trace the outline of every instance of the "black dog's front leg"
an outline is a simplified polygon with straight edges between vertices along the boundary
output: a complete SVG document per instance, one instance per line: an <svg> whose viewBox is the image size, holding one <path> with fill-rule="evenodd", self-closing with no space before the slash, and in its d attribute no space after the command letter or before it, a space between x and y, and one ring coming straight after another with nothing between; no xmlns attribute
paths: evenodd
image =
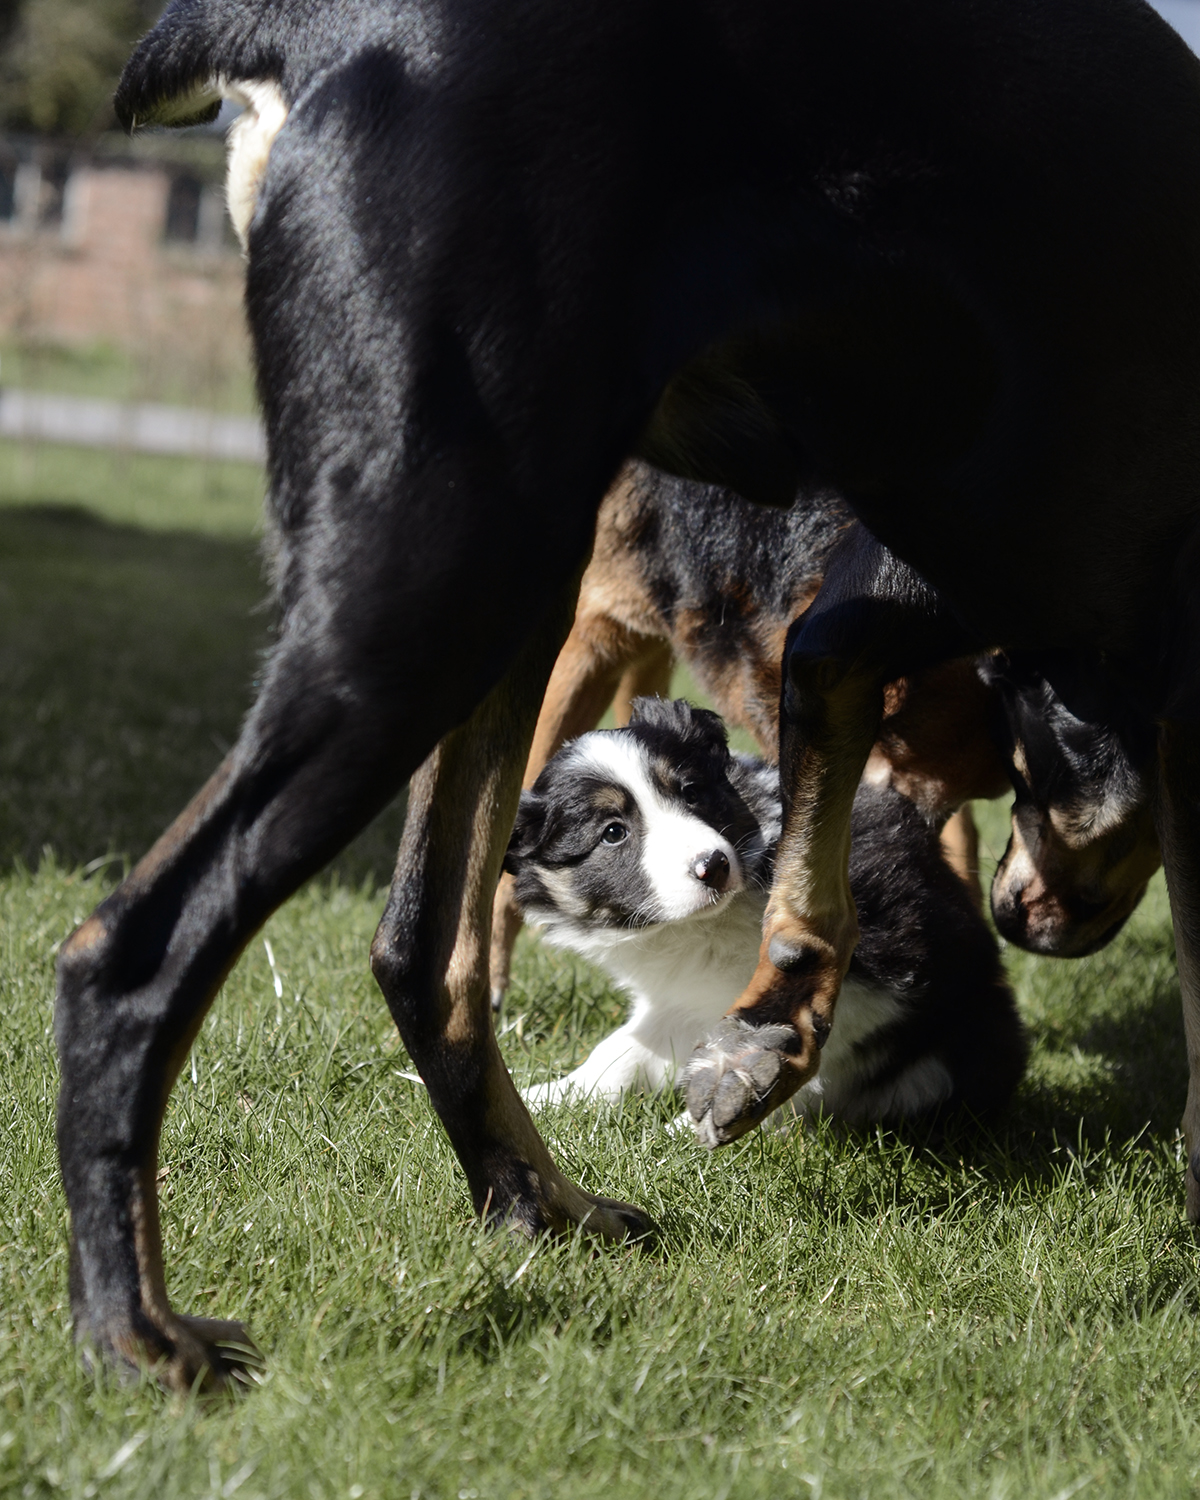
<svg viewBox="0 0 1200 1500"><path fill-rule="evenodd" d="M1200 1223L1200 725L1168 720L1161 729L1157 823L1171 903L1189 1074L1189 1083L1183 1125L1187 1155L1186 1180L1186 1210L1191 1223Z"/></svg>

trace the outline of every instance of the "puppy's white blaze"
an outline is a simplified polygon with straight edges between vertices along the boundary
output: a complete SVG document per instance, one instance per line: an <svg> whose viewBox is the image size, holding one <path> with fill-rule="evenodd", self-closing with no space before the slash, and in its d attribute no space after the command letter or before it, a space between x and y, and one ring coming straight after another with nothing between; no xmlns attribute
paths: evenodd
<svg viewBox="0 0 1200 1500"><path fill-rule="evenodd" d="M278 84L271 80L234 80L220 79L219 86L222 95L243 106L243 112L229 129L227 142L228 154L226 193L229 212L242 249L247 251L249 230L265 175L272 144L288 117L288 108Z"/></svg>
<svg viewBox="0 0 1200 1500"><path fill-rule="evenodd" d="M642 814L643 832L641 863L657 907L647 915L653 920L670 922L716 909L713 890L703 885L694 871L698 862L717 849L729 859L730 874L722 896L739 892L745 884L741 861L730 841L700 818L661 794L651 776L647 751L632 737L586 736L578 745L579 768L593 770L630 790Z"/></svg>
<svg viewBox="0 0 1200 1500"><path fill-rule="evenodd" d="M699 818L671 811L661 802L645 809L645 835L642 853L643 868L659 902L662 919L670 921L715 908L719 895L701 882L696 873L697 863L717 849L729 859L730 874L722 895L733 895L743 884L740 862L732 844Z"/></svg>

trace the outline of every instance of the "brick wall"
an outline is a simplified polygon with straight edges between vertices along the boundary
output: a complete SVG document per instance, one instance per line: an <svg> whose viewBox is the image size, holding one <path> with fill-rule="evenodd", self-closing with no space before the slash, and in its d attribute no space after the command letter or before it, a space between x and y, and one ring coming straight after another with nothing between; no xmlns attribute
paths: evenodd
<svg viewBox="0 0 1200 1500"><path fill-rule="evenodd" d="M75 167L67 179L59 216L40 225L28 217L0 223L0 335L63 344L111 344L146 362L151 370L165 361L216 372L247 357L241 302L243 271L240 255L224 246L200 247L163 242L172 174L160 165L96 164Z"/></svg>

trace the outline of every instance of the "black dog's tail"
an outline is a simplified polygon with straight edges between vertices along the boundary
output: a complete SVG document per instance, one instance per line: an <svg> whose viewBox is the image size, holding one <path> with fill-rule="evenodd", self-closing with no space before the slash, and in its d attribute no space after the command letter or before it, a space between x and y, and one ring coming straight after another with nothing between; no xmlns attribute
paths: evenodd
<svg viewBox="0 0 1200 1500"><path fill-rule="evenodd" d="M278 78L281 64L268 27L239 0L172 0L154 28L141 40L124 70L113 101L119 122L128 132L147 125L184 126L210 122L218 114L221 103L220 78Z"/></svg>

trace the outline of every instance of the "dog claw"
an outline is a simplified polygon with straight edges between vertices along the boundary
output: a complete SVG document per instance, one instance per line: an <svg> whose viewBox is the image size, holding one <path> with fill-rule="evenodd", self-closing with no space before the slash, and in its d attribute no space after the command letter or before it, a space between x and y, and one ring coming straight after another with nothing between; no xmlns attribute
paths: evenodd
<svg viewBox="0 0 1200 1500"><path fill-rule="evenodd" d="M648 1249L656 1241L658 1233L657 1226L649 1216L635 1206L604 1198L595 1198L596 1220L590 1214L584 1225L585 1231L598 1231L605 1239L636 1243Z"/></svg>
<svg viewBox="0 0 1200 1500"><path fill-rule="evenodd" d="M264 1363L262 1356L242 1322L187 1315L177 1315L178 1320L200 1343L210 1358L209 1369L213 1371L218 1385L230 1380L245 1383L253 1371L261 1368Z"/></svg>
<svg viewBox="0 0 1200 1500"><path fill-rule="evenodd" d="M110 1330L104 1335L82 1331L78 1335L85 1364L90 1370L108 1364L128 1373L150 1368L163 1388L182 1393L198 1389L209 1392L248 1383L263 1364L263 1358L241 1322L172 1313L165 1329L145 1324L140 1329Z"/></svg>
<svg viewBox="0 0 1200 1500"><path fill-rule="evenodd" d="M525 1237L534 1238L544 1233L565 1237L580 1232L586 1237L614 1244L642 1243L649 1246L657 1237L659 1231L653 1220L635 1205L586 1192L570 1184L562 1183L567 1193L560 1195L552 1193L544 1197L537 1193L512 1199L506 1203L489 1200L482 1210L485 1222L496 1227L504 1227Z"/></svg>
<svg viewBox="0 0 1200 1500"><path fill-rule="evenodd" d="M802 1080L790 1060L802 1045L798 1032L787 1024L754 1026L735 1016L728 1016L693 1053L684 1074L685 1095L693 1129L700 1142L712 1150L743 1135L792 1094Z"/></svg>

